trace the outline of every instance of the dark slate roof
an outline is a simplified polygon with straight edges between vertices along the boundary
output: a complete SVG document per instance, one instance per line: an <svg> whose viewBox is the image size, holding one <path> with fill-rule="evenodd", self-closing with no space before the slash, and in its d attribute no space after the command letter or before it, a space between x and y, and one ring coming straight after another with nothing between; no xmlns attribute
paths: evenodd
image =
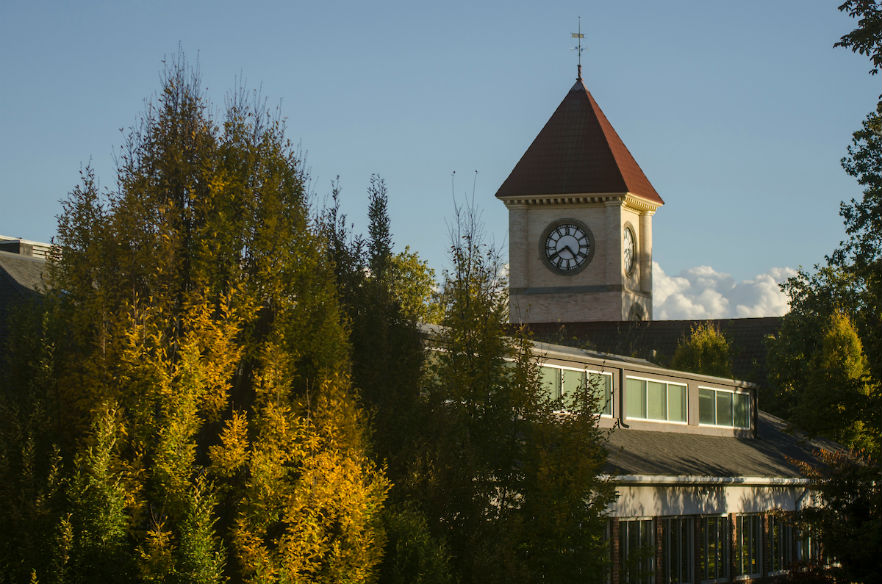
<svg viewBox="0 0 882 584"><path fill-rule="evenodd" d="M0 339L5 338L6 334L6 319L11 309L15 306L40 297L45 290L47 279L47 265L45 260L38 258L0 251Z"/></svg>
<svg viewBox="0 0 882 584"><path fill-rule="evenodd" d="M839 445L823 440L808 440L804 437L786 432L786 422L765 412L759 411L756 438L738 438L616 428L609 437L607 471L611 475L650 475L673 476L799 478L801 474L793 460L811 462L815 460L813 453L819 448L840 449Z"/></svg>
<svg viewBox="0 0 882 584"><path fill-rule="evenodd" d="M554 323L532 323L528 325L535 339L552 343L590 348L598 351L647 359L655 363L669 364L678 344L687 337L691 329L698 324L708 322L720 329L729 341L733 359L733 374L735 378L761 383L766 381L766 338L780 331L781 317L706 320L613 321Z"/></svg>
<svg viewBox="0 0 882 584"><path fill-rule="evenodd" d="M659 205L663 202L580 78L571 89L497 192L496 197L553 194L600 194L629 192Z"/></svg>

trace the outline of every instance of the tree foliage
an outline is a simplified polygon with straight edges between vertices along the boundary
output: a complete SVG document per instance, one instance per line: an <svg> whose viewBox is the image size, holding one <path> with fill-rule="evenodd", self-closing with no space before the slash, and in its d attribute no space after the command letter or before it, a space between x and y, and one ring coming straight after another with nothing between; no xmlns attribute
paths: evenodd
<svg viewBox="0 0 882 584"><path fill-rule="evenodd" d="M802 512L802 519L819 531L826 554L837 562L832 568L838 581L879 582L878 558L882 551L882 495L879 491L882 477L882 332L882 241L879 230L882 199L882 101L855 133L841 166L863 188L862 196L840 204L847 238L814 272L801 271L781 287L790 299L790 312L784 317L780 333L769 344L770 381L775 394L765 403L810 433L830 437L854 449L850 451L820 451L820 465L803 467L821 496L822 505ZM838 8L859 20L857 28L835 44L871 58L871 74L877 73L882 62L882 9L875 0L848 0Z"/></svg>
<svg viewBox="0 0 882 584"><path fill-rule="evenodd" d="M409 249L395 255L388 210L388 197L385 180L373 174L368 187L368 239L353 234L339 205L339 184L335 185L331 207L325 211L322 224L329 242L329 256L334 265L342 300L351 329L353 379L371 415L371 443L375 458L383 462L392 485L389 494L390 504L382 515L389 539L379 574L380 582L410 582L443 583L454 581L445 540L431 532L425 511L411 488L415 461L421 460L424 444L421 429L430 414L420 392L420 378L423 366L424 340L419 326L436 310L431 303L435 274Z"/></svg>
<svg viewBox="0 0 882 584"><path fill-rule="evenodd" d="M603 577L602 535L605 523L603 512L613 496L612 487L597 478L606 457L597 425L596 404L591 389L586 387L564 402L554 402L539 383L539 372L530 341L524 336L507 336L507 294L496 252L484 243L475 211L461 208L452 235L451 270L445 273L441 294L444 315L438 335L439 348L428 362L425 391L431 413L426 425L428 449L414 486L449 545L456 568L463 582L505 582L566 581Z"/></svg>
<svg viewBox="0 0 882 584"><path fill-rule="evenodd" d="M824 328L818 351L808 357L806 384L801 387L791 409L791 421L798 427L812 434L826 437L852 447L873 449L877 448L877 437L867 430L863 421L868 407L869 389L867 361L863 351L861 341L849 318L841 312L834 312Z"/></svg>
<svg viewBox="0 0 882 584"><path fill-rule="evenodd" d="M732 377L730 349L728 341L719 329L714 327L709 321L692 326L688 338L682 339L676 349L672 359L671 366L675 369L724 377Z"/></svg>
<svg viewBox="0 0 882 584"><path fill-rule="evenodd" d="M818 267L814 273L801 271L782 286L790 301L790 312L784 317L780 333L769 344L770 381L774 392L765 402L770 410L795 422L808 432L839 440L849 446L869 449L877 454L882 446L878 437L882 434L882 391L879 386L882 375L882 245L877 229L882 183L882 143L872 128L878 128L879 118L874 112L855 135L842 167L864 187L864 197L842 204L841 210L848 236L827 260L827 265Z"/></svg>
<svg viewBox="0 0 882 584"><path fill-rule="evenodd" d="M62 206L52 276L55 287L47 300L39 358L2 377L3 451L12 451L16 432L33 437L33 452L58 453L42 460L18 455L2 467L4 481L25 471L38 488L0 511L4 517L18 517L2 551L3 578L16 582L31 576L45 582L217 582L370 581L381 556L383 536L379 513L389 484L369 458L364 417L350 383L347 335L323 238L311 224L302 163L286 139L282 121L242 90L231 95L223 122L215 122L197 76L180 55L167 64L162 89L128 137L120 153L116 188L101 195L90 169ZM45 430L38 436L30 426L5 424L22 413L39 420ZM53 537L24 538L35 529Z"/></svg>
<svg viewBox="0 0 882 584"><path fill-rule="evenodd" d="M842 36L833 46L848 48L855 52L870 58L872 66L869 72L872 75L877 74L882 64L882 7L877 0L847 0L837 8L852 17L858 19L858 25L856 29Z"/></svg>
<svg viewBox="0 0 882 584"><path fill-rule="evenodd" d="M812 479L814 488L824 502L822 507L810 507L801 513L801 521L820 535L824 553L837 561L830 568L837 582L861 582L867 584L882 582L882 574L879 570L879 558L882 553L882 467L875 461L855 452L823 450L819 453L819 465L801 464L803 472Z"/></svg>
<svg viewBox="0 0 882 584"><path fill-rule="evenodd" d="M615 493L599 476L605 459L594 388L584 387L562 400L552 400L541 385L534 349L525 335L508 336L505 284L496 254L482 242L474 213L460 211L451 246L452 267L438 291L431 268L408 248L395 253L385 181L373 175L368 186L368 237L353 236L339 207L339 180L332 187L332 206L317 220L311 216L304 170L278 115L241 89L230 95L222 120L215 118L194 70L179 55L167 64L161 88L120 149L115 186L102 193L90 168L62 204L51 274L54 287L42 303L18 314L0 377L0 517L0 582L422 582L426 583L602 580L604 512Z"/></svg>

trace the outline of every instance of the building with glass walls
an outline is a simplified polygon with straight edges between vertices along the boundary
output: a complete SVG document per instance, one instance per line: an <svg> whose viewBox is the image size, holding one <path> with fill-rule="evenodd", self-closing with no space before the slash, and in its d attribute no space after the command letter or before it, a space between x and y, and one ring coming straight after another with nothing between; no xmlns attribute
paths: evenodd
<svg viewBox="0 0 882 584"><path fill-rule="evenodd" d="M689 583L761 580L781 574L796 561L810 560L818 554L810 536L798 532L787 520L787 515L813 502L808 479L801 476L796 461L811 461L813 448L834 446L820 441L809 442L784 431L786 422L757 409L756 386L746 382L667 369L647 361L552 344L536 343L536 353L541 362L541 379L553 397L559 397L588 382L598 395L599 427L609 430L607 474L617 486L618 500L610 509L609 535L612 566L611 583Z"/></svg>

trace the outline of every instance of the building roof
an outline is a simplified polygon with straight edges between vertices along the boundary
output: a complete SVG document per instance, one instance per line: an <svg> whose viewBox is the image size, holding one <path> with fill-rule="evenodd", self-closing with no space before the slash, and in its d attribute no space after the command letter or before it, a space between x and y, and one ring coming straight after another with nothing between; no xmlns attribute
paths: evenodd
<svg viewBox="0 0 882 584"><path fill-rule="evenodd" d="M495 196L502 198L511 196L577 194L611 194L630 193L658 205L665 203L655 190L580 78L570 90L498 191Z"/></svg>
<svg viewBox="0 0 882 584"><path fill-rule="evenodd" d="M786 421L761 411L758 413L757 438L742 438L616 428L609 435L607 472L612 475L666 476L799 478L803 476L794 461L817 462L813 453L819 448L840 449L839 445L823 440L809 440L797 434L788 433Z"/></svg>
<svg viewBox="0 0 882 584"><path fill-rule="evenodd" d="M733 373L736 378L761 383L766 381L766 338L780 331L781 317L749 318L702 320L612 321L532 323L526 325L532 332L535 339L551 343L581 347L609 353L647 359L656 363L669 363L679 343L688 336L692 328L701 323L709 323L719 329L729 341Z"/></svg>
<svg viewBox="0 0 882 584"><path fill-rule="evenodd" d="M46 288L47 276L47 264L44 259L37 257L32 257L4 251L0 251L0 340L5 339L6 333L6 320L11 309L15 306L40 297Z"/></svg>

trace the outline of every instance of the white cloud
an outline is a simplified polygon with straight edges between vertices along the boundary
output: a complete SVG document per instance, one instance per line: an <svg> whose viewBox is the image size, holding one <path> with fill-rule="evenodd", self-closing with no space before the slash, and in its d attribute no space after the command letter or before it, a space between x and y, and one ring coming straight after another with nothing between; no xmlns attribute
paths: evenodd
<svg viewBox="0 0 882 584"><path fill-rule="evenodd" d="M719 272L708 266L700 266L688 269L675 276L667 275L655 261L653 267L653 293L654 299L653 318L658 320L675 319L704 319L779 316L788 311L787 298L780 290L778 284L797 272L789 267L775 268L744 281L735 281L731 275Z"/></svg>

